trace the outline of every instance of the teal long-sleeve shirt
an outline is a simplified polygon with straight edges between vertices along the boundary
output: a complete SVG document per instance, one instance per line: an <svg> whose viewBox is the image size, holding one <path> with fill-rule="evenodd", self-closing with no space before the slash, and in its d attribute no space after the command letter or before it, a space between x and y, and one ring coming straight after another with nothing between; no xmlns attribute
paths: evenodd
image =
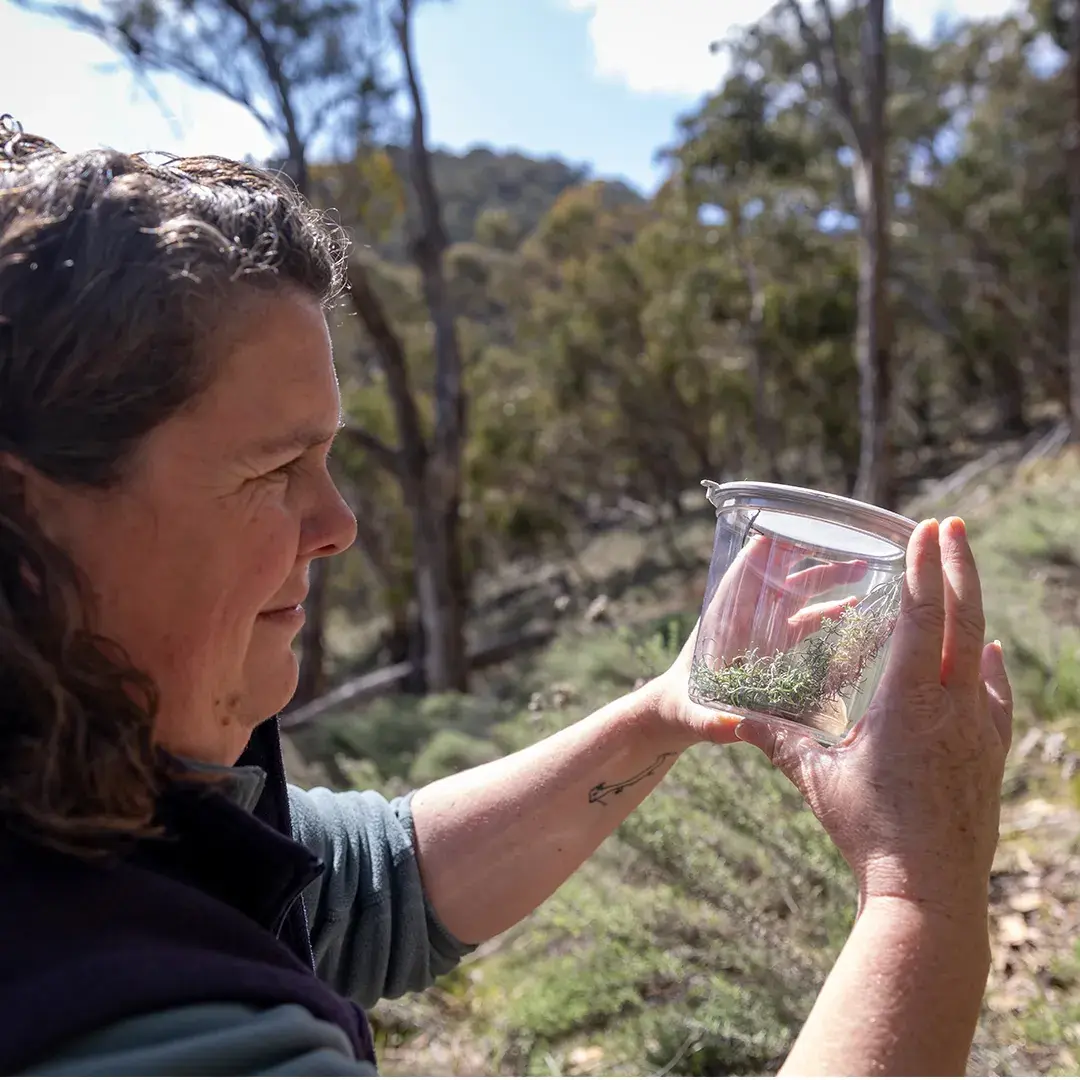
<svg viewBox="0 0 1080 1080"><path fill-rule="evenodd" d="M439 976L451 970L472 947L457 940L441 925L423 890L416 858L409 796L389 802L375 792L336 793L323 789L308 791L289 786L294 837L321 858L328 870L305 894L318 975L338 991L368 1008L379 1000L426 988ZM376 1076L370 1063L357 1061L345 1033L296 1004L263 1009L243 1002L222 1001L181 1007L129 1018L77 1041L28 1071L27 1075L130 1076L149 1075ZM235 798L249 808L257 800L264 779L258 769L236 769Z"/></svg>

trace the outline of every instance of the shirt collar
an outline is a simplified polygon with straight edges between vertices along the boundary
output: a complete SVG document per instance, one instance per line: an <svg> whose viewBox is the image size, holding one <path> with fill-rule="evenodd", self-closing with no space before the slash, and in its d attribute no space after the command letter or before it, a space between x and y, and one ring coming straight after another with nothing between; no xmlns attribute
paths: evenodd
<svg viewBox="0 0 1080 1080"><path fill-rule="evenodd" d="M212 765L186 758L178 758L185 767L195 773L217 773L222 781L220 789L221 794L243 809L249 812L253 811L265 787L267 776L266 771L260 767L251 765L231 767Z"/></svg>

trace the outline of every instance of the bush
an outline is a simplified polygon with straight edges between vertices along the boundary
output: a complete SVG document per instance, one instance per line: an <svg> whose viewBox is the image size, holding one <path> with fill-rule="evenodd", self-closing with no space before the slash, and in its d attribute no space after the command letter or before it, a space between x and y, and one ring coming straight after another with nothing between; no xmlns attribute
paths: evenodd
<svg viewBox="0 0 1080 1080"><path fill-rule="evenodd" d="M389 780L409 778L416 757L438 732L446 730L482 737L508 715L506 705L485 697L449 693L422 698L405 696L389 697L377 700L359 710L330 714L318 724L295 734L294 740L303 756L309 760L324 761L342 758L354 761L370 760L381 776Z"/></svg>
<svg viewBox="0 0 1080 1080"><path fill-rule="evenodd" d="M419 787L452 774L495 760L502 756L499 748L494 742L471 735L459 730L445 729L436 733L427 743L416 757L409 774L410 785Z"/></svg>

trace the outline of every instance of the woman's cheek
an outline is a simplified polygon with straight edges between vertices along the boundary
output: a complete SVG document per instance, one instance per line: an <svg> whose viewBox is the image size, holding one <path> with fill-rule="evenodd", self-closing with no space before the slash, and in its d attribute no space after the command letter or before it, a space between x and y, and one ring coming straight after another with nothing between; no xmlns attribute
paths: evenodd
<svg viewBox="0 0 1080 1080"><path fill-rule="evenodd" d="M245 573L245 563L252 575L268 583L272 590L279 589L292 571L298 559L300 528L299 521L286 504L280 504L259 515L243 552L240 572Z"/></svg>

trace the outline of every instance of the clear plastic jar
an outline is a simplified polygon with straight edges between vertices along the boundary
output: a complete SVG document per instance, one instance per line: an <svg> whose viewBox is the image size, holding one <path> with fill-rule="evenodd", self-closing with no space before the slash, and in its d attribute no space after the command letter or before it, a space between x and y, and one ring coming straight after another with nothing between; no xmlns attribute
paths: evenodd
<svg viewBox="0 0 1080 1080"><path fill-rule="evenodd" d="M704 483L717 514L715 540L690 679L690 697L696 702L734 716L755 718L809 732L826 745L841 740L866 711L885 667L903 588L906 546L916 523L896 514L858 501L811 490L766 483Z"/></svg>

